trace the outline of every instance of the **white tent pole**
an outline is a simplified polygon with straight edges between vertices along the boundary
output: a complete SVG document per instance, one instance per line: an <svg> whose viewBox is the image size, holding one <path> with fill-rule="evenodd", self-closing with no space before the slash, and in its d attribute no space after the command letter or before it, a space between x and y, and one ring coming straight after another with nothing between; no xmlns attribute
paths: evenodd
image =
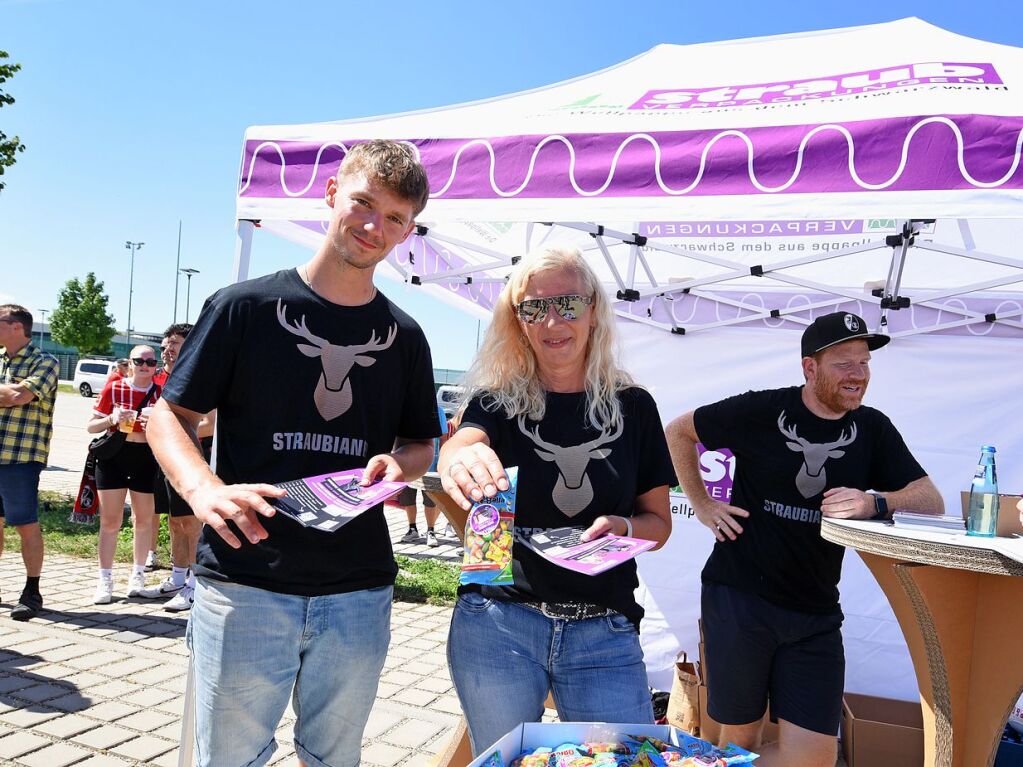
<svg viewBox="0 0 1023 767"><path fill-rule="evenodd" d="M236 229L237 238L233 271L233 282L239 282L247 279L250 265L252 238L255 226L253 220L237 220Z"/></svg>

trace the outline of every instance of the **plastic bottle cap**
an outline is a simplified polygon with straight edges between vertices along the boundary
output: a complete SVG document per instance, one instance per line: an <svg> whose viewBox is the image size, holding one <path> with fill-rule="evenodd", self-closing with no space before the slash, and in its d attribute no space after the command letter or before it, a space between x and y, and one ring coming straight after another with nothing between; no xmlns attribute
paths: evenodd
<svg viewBox="0 0 1023 767"><path fill-rule="evenodd" d="M982 452L986 451L987 452L995 453L997 451L996 450L995 446L989 445L986 445L982 446Z"/></svg>

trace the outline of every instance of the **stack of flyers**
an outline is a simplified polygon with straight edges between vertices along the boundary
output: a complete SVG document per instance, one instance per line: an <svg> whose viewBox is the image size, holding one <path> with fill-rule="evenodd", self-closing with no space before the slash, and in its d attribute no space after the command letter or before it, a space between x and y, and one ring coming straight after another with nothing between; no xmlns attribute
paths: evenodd
<svg viewBox="0 0 1023 767"><path fill-rule="evenodd" d="M278 483L274 486L286 489L287 494L280 498L267 498L268 502L279 512L297 521L304 526L328 532L334 532L362 513L394 495L407 485L403 482L381 481L364 487L360 485L364 469L352 469Z"/></svg>
<svg viewBox="0 0 1023 767"><path fill-rule="evenodd" d="M654 547L656 543L652 541L609 534L585 543L579 541L584 529L572 527L563 527L536 533L525 541L526 546L548 560L564 568L588 575L596 575L623 563Z"/></svg>

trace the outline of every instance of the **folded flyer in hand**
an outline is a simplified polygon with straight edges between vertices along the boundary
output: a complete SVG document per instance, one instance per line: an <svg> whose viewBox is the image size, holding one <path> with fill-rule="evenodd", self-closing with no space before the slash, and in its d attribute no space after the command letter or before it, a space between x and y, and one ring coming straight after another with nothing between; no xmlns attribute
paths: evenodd
<svg viewBox="0 0 1023 767"><path fill-rule="evenodd" d="M285 489L287 494L280 498L267 498L268 502L279 512L297 521L304 526L330 532L334 532L362 513L394 495L408 485L404 482L380 481L364 487L360 485L364 469L352 469L278 483L274 486Z"/></svg>
<svg viewBox="0 0 1023 767"><path fill-rule="evenodd" d="M535 533L524 542L527 547L557 565L586 575L596 575L621 564L654 547L656 543L652 541L609 534L585 543L579 541L584 529L572 527L563 527Z"/></svg>

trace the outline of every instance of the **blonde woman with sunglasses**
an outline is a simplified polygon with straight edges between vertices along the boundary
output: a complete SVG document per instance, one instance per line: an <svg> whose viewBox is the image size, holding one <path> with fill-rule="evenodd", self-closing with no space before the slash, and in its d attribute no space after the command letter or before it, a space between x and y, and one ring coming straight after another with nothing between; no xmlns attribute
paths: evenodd
<svg viewBox="0 0 1023 767"><path fill-rule="evenodd" d="M123 511L126 494L130 491L133 529L133 570L126 589L128 598L138 597L145 586L145 566L154 520L154 487L157 465L146 436L148 410L160 396L161 388L152 380L157 368L156 354L150 346L140 345L131 350L129 376L108 381L101 394L87 427L88 432L95 434L116 429L127 432L125 443L114 457L97 460L96 477L100 506L100 526L98 546L99 572L94 604L109 604L113 597L112 569L117 537L123 521Z"/></svg>
<svg viewBox="0 0 1023 767"><path fill-rule="evenodd" d="M459 429L441 451L438 467L446 492L464 508L509 486L504 467L518 466L512 586L461 586L450 630L447 656L476 755L522 721L540 721L548 693L552 692L562 721L652 722L652 711L637 627L644 612L634 598L638 582L634 560L595 576L580 575L547 562L521 544L521 538L545 529L572 526L583 530L584 541L610 533L649 539L662 546L671 532L668 488L676 482L655 402L619 365L615 351L614 317L597 276L575 248L549 247L525 257L515 266L494 310L493 320L471 369Z"/></svg>

